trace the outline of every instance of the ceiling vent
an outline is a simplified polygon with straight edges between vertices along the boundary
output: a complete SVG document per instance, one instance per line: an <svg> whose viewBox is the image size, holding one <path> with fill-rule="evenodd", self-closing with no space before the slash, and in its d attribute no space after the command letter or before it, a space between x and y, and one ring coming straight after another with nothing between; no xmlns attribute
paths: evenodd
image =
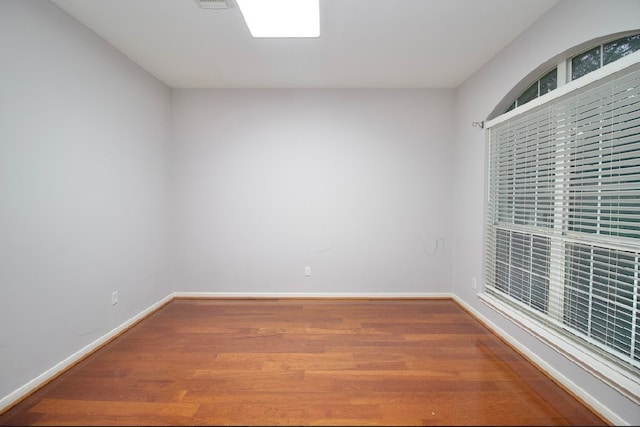
<svg viewBox="0 0 640 427"><path fill-rule="evenodd" d="M229 8L229 4L228 0L197 0L197 2L200 6L201 8L206 9L225 9Z"/></svg>

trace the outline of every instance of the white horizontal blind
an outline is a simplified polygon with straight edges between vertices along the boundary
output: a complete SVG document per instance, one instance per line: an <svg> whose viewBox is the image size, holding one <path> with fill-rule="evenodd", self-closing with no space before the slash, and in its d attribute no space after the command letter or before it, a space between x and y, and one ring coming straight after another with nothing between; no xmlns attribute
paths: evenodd
<svg viewBox="0 0 640 427"><path fill-rule="evenodd" d="M486 291L508 302L566 338L586 346L640 378L640 66L637 64L497 124L490 129L487 222Z"/></svg>

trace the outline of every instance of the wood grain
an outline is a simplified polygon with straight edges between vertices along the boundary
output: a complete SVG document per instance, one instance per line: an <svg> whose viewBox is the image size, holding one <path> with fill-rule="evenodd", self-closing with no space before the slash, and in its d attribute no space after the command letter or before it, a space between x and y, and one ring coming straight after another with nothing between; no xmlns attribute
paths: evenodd
<svg viewBox="0 0 640 427"><path fill-rule="evenodd" d="M606 425L603 420L550 379L451 300L365 300L307 300L303 299L207 300L175 299L0 416L0 425L441 425Z"/></svg>

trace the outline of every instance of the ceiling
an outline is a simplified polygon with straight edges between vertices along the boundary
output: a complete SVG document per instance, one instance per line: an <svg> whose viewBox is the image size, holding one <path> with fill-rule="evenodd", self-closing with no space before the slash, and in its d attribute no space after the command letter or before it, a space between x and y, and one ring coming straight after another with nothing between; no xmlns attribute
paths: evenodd
<svg viewBox="0 0 640 427"><path fill-rule="evenodd" d="M321 34L319 38L303 39L255 39L251 37L238 8L231 0L229 8L220 10L201 9L196 0L51 0L157 78L172 88L453 88L458 86L559 1L557 0L320 0Z"/></svg>

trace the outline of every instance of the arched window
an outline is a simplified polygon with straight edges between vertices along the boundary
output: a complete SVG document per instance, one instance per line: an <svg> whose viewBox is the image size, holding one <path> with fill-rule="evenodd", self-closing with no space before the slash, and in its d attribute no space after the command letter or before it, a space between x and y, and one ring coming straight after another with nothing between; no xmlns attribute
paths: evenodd
<svg viewBox="0 0 640 427"><path fill-rule="evenodd" d="M567 53L554 69L534 74L540 76L523 91L515 89L509 94L518 93L512 110L505 112L506 96L493 112L499 115L485 124L488 133L488 179L486 215L485 286L481 299L610 384L634 401L640 403L640 32L618 35L587 46L581 45Z"/></svg>
<svg viewBox="0 0 640 427"><path fill-rule="evenodd" d="M506 111L509 111L551 91L557 88L558 80L557 76L558 74L557 67L555 67L550 71L549 71L531 85L519 96L513 101Z"/></svg>
<svg viewBox="0 0 640 427"><path fill-rule="evenodd" d="M640 50L640 33L636 33L613 39L590 46L586 49L582 49L578 54L561 58L558 64L547 70L524 90L520 92L503 112L507 112L553 90L571 81L579 78L627 55Z"/></svg>
<svg viewBox="0 0 640 427"><path fill-rule="evenodd" d="M603 66L613 62L633 52L640 50L640 34L636 34L629 36L623 37L610 42L599 45L572 57L569 62L571 81L579 78Z"/></svg>

